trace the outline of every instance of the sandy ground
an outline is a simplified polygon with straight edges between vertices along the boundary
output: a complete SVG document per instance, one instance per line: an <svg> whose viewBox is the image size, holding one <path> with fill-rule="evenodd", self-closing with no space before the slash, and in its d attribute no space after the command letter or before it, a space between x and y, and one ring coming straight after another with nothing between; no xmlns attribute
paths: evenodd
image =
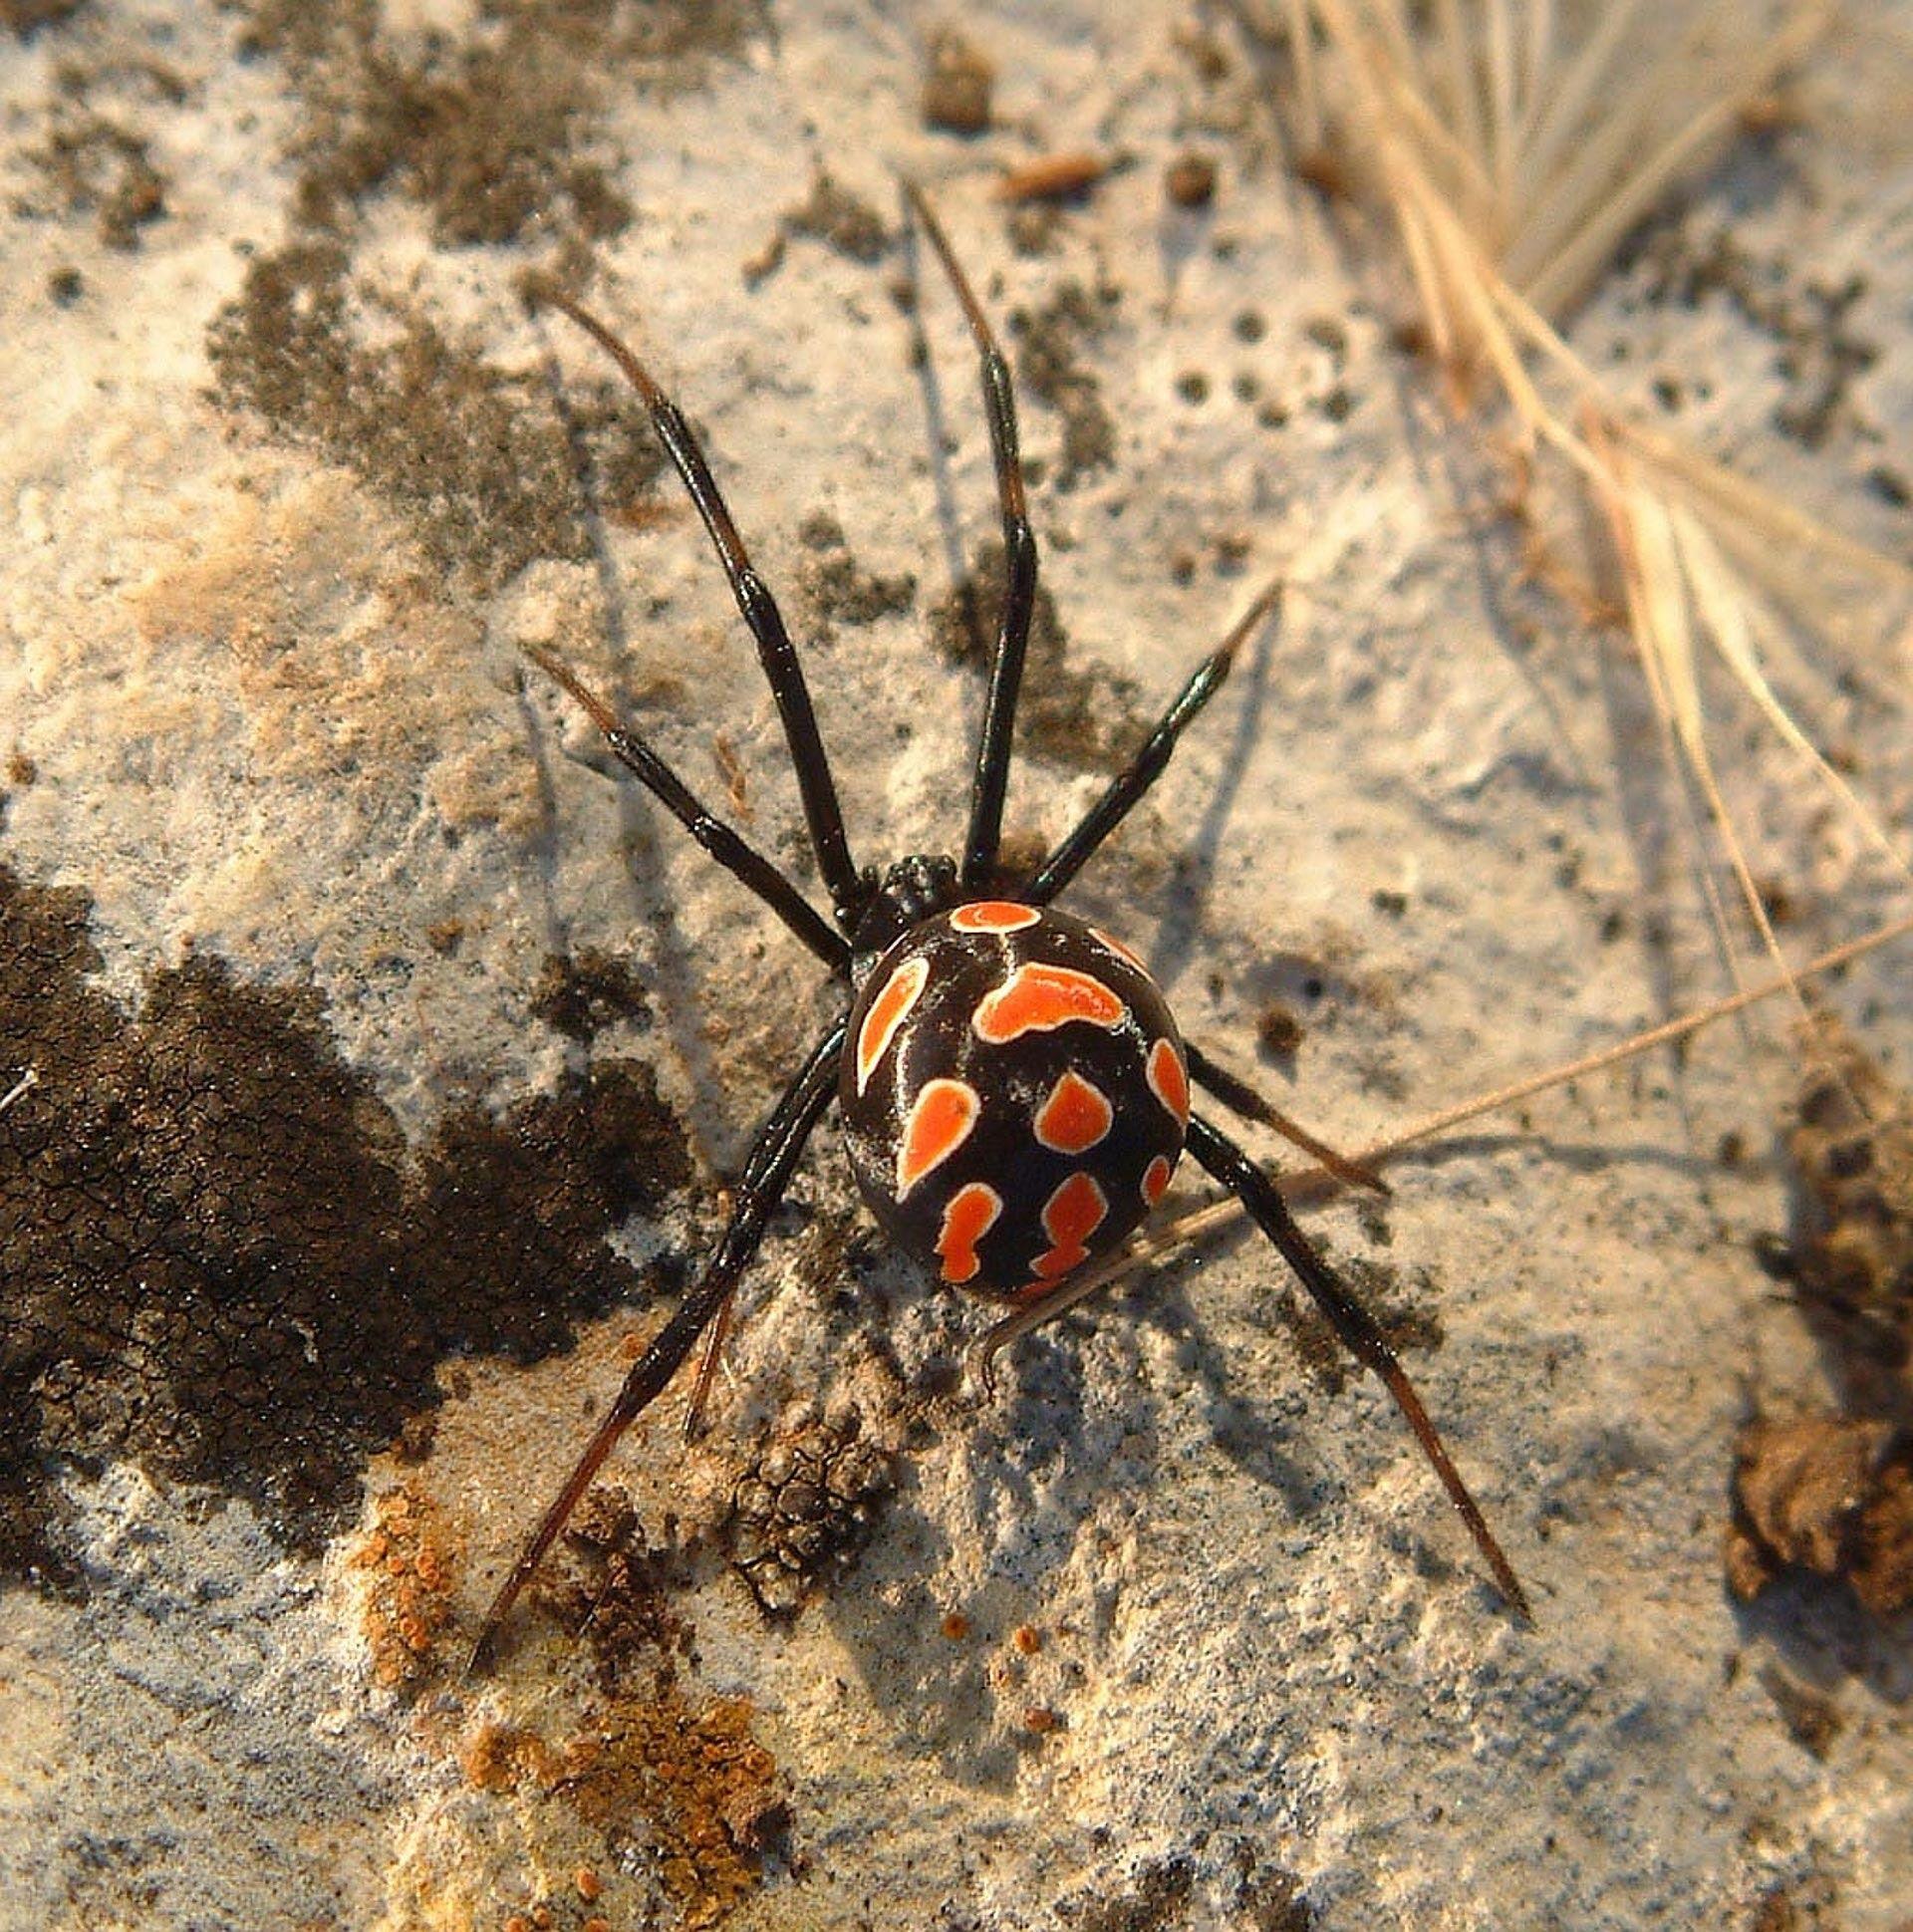
<svg viewBox="0 0 1913 1932"><path fill-rule="evenodd" d="M7 901L9 1143L11 1577L0 1603L0 1921L16 1926L606 1926L1904 1927L1913 1908L1913 1650L1837 1585L1794 1580L1748 1609L1722 1581L1736 1429L1825 1400L1826 1364L1754 1246L1789 1214L1779 1139L1800 1075L1776 1013L1491 1119L1396 1172L1389 1202L1309 1217L1375 1298L1537 1606L1513 1621L1379 1387L1341 1369L1266 1246L1230 1238L1021 1342L987 1401L957 1375L988 1310L925 1288L869 1235L828 1123L754 1271L704 1440L684 1452L675 1394L620 1455L642 1532L571 1549L569 1595L526 1609L492 1678L454 1675L487 1593L621 1372L623 1340L715 1229L718 1189L831 1000L814 961L627 785L518 646L552 647L632 708L694 786L809 881L778 722L713 561L589 346L516 300L527 266L567 277L632 336L703 432L754 556L788 600L860 861L956 844L980 684L952 653L951 589L994 524L988 449L960 314L927 265L913 306L897 172L929 188L1016 364L1051 627L1008 812L1018 852L1057 836L1263 580L1287 577L1287 606L1072 904L1141 950L1193 1038L1344 1145L1697 1003L1723 985L1673 785L1627 645L1518 579L1503 474L1400 344L1386 259L1283 167L1264 73L1227 20L1173 6L1030 0L965 22L997 73L986 132L928 126L922 92L935 8L496 9L397 0L369 27L347 10L90 4L0 41L8 542L0 680ZM1812 58L1794 125L1737 153L1604 284L1573 339L1624 391L1830 523L1905 557L1913 394L1913 178L1902 128L1913 18L1857 4ZM797 1615L766 1617L725 1555L728 1499L768 1432L855 1415L890 1484ZM1725 783L1800 958L1882 921L1899 902L1864 840L1721 694ZM1875 608L1789 685L1904 850L1913 771L1905 645ZM1903 1084L1913 1047L1904 951L1855 966L1832 1000ZM1080 206L1011 213L990 192L1004 164L1088 148L1121 162ZM1177 206L1164 171L1188 152L1215 161L1213 197Z"/></svg>

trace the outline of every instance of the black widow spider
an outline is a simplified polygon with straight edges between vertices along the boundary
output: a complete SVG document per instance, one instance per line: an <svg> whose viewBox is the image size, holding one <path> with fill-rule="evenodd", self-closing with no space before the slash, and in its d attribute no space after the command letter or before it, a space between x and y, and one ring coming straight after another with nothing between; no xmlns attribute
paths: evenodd
<svg viewBox="0 0 1913 1932"><path fill-rule="evenodd" d="M799 662L772 595L754 569L700 448L681 412L610 329L562 293L539 284L527 296L568 316L609 354L634 386L703 521L755 643L784 730L834 927L770 861L704 808L647 741L548 654L528 653L590 713L614 754L726 870L757 894L845 987L848 1008L813 1046L752 1144L719 1244L699 1279L645 1349L489 1607L467 1667L483 1669L513 1605L622 1433L660 1394L727 1305L818 1120L836 1098L861 1192L893 1242L951 1282L1018 1305L1000 1328L1021 1330L1078 1297L1081 1265L1125 1239L1160 1198L1183 1147L1239 1198L1353 1353L1387 1385L1511 1605L1526 1619L1527 1599L1379 1326L1296 1226L1277 1188L1220 1128L1188 1106L1190 1079L1240 1114L1279 1128L1350 1178L1366 1181L1180 1037L1161 992L1126 947L1049 906L1164 771L1178 738L1226 680L1234 654L1277 604L1279 586L1266 589L1192 677L1128 765L1026 881L1003 879L997 860L1015 709L1032 615L1038 558L1026 507L1009 371L982 310L922 192L907 183L905 194L956 293L978 351L1005 548L1005 582L961 858L911 855L880 873L852 862L835 787Z"/></svg>

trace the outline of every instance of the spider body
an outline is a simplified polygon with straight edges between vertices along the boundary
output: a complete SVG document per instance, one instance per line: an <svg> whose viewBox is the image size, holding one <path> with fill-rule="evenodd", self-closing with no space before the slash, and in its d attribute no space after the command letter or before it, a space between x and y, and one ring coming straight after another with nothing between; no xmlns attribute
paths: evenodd
<svg viewBox="0 0 1913 1932"><path fill-rule="evenodd" d="M841 985L845 1010L811 1046L758 1133L734 1185L734 1208L699 1277L648 1343L491 1603L467 1668L482 1667L514 1602L624 1431L668 1386L707 1330L721 1341L737 1282L757 1250L814 1127L834 1101L842 1109L852 1164L867 1204L895 1242L949 1282L1022 1304L998 1329L1018 1329L1073 1302L1088 1262L1134 1229L1160 1196L1183 1150L1241 1200L1353 1354L1386 1384L1509 1601L1525 1616L1523 1592L1379 1326L1296 1225L1273 1181L1189 1099L1192 1082L1235 1112L1282 1131L1346 1179L1366 1180L1180 1035L1161 992L1128 950L1050 905L1161 776L1181 735L1225 682L1236 651L1275 608L1280 584L1270 585L1204 660L1123 769L1028 878L1007 878L998 860L1014 718L1034 605L1038 553L1027 513L1009 372L983 312L923 195L907 185L906 198L960 304L978 354L1003 537L1004 589L959 857L906 857L882 872L857 867L799 658L686 419L622 340L557 289L527 291L587 332L626 373L698 511L753 640L784 730L818 875L832 908L827 920L804 888L701 803L654 747L548 652L527 651L596 721L615 756L724 869L774 913Z"/></svg>
<svg viewBox="0 0 1913 1932"><path fill-rule="evenodd" d="M1069 915L1012 901L973 899L913 926L874 963L850 1011L838 1096L851 1163L864 1199L893 1243L952 1285L1011 1298L1040 1293L1122 1241L1160 1199L1183 1149L1189 1110L1188 1075L1180 1034L1160 989L1128 949Z"/></svg>

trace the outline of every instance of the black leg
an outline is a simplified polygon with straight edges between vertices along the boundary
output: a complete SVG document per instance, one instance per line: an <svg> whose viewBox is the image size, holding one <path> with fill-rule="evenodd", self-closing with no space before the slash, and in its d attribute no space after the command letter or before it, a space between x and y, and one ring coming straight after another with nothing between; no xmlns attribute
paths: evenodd
<svg viewBox="0 0 1913 1932"><path fill-rule="evenodd" d="M603 1463L630 1424L663 1392L728 1296L757 1248L811 1131L835 1093L846 1025L840 1019L817 1045L759 1133L738 1183L735 1207L706 1271L638 1359L558 1496L539 1522L488 1609L466 1665L467 1674L481 1673L489 1664L502 1625Z"/></svg>
<svg viewBox="0 0 1913 1932"><path fill-rule="evenodd" d="M611 707L554 656L527 645L525 654L569 692L598 726L613 754L687 828L697 845L772 908L792 932L838 975L848 975L851 949L778 869L696 799L642 735L621 724Z"/></svg>
<svg viewBox="0 0 1913 1932"><path fill-rule="evenodd" d="M1385 1196L1393 1191L1373 1169L1339 1153L1289 1116L1244 1081L1224 1068L1199 1049L1184 1042L1191 1079L1241 1118L1269 1127L1317 1162L1323 1170L1346 1185L1368 1189Z"/></svg>
<svg viewBox="0 0 1913 1932"><path fill-rule="evenodd" d="M990 435L1003 530L1005 587L974 772L969 823L961 863L961 883L967 891L987 890L993 881L1010 760L1012 730L1032 616L1037 574L1037 550L1029 521L1020 464L1015 409L1009 371L986 318L926 198L913 182L904 183L908 203L923 226L962 308L979 355L982 391Z"/></svg>
<svg viewBox="0 0 1913 1932"><path fill-rule="evenodd" d="M1485 1558L1504 1596L1526 1622L1533 1619L1525 1592L1446 1450L1417 1393L1379 1327L1301 1232L1277 1190L1243 1152L1200 1115L1191 1117L1187 1147L1200 1164L1238 1198L1302 1282L1350 1352L1382 1380L1404 1416Z"/></svg>
<svg viewBox="0 0 1913 1932"><path fill-rule="evenodd" d="M681 411L662 391L631 350L604 324L561 292L538 280L527 286L528 300L555 308L584 330L610 355L642 397L658 434L699 512L754 641L783 724L821 877L842 922L847 925L868 897L850 855L840 805L802 670L773 595L754 569L700 447Z"/></svg>
<svg viewBox="0 0 1913 1932"><path fill-rule="evenodd" d="M1218 647L1199 668L1129 764L1114 780L1073 831L1051 852L1020 898L1029 904L1050 904L1147 792L1167 766L1180 736L1228 678L1235 654L1279 602L1283 587L1279 579L1270 583Z"/></svg>

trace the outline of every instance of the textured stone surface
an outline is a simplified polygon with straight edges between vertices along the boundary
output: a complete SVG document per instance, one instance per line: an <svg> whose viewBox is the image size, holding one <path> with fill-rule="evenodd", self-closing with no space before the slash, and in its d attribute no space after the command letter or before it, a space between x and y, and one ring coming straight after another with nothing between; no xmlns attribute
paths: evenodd
<svg viewBox="0 0 1913 1932"><path fill-rule="evenodd" d="M691 782L800 874L808 865L774 713L695 521L575 335L529 320L513 292L537 266L629 329L690 415L766 575L786 593L862 859L954 843L979 703L960 622L996 530L974 362L949 291L928 273L912 310L895 169L928 184L1017 363L1033 505L1053 599L1036 650L1028 758L1011 787L1017 850L1061 835L1119 755L1270 572L1288 610L1071 902L1150 961L1191 1036L1340 1144L1605 1042L1717 985L1676 792L1626 650L1537 595L1500 589L1519 542L1493 515L1500 475L1396 344L1392 287L1282 169L1260 83L1226 28L1211 60L1182 8L1085 0L970 11L965 56L992 69L986 131L927 125L932 8L95 5L0 39L3 863L85 916L86 1003L14 976L5 1049L92 1040L0 1114L0 1160L97 1128L157 987L200 984L214 961L308 1054L272 1106L308 1114L302 1079L367 1183L331 1190L341 1240L387 1243L430 1302L431 1227L488 1294L517 1255L518 1358L455 1353L500 1331L437 1318L402 1328L445 1400L351 1410L324 1482L362 1523L318 1557L286 1541L284 1464L233 1476L152 1445L197 1437L207 1392L135 1320L97 1323L74 1359L111 1363L40 1476L42 1363L5 1423L13 1577L0 1595L0 1889L23 1925L1900 1925L1913 1892L1913 1650L1837 1587L1787 1580L1737 1606L1722 1579L1737 1427L1824 1404L1826 1374L1750 1244L1786 1214L1775 1137L1798 1090L1778 1020L1722 1031L1485 1124L1398 1171L1387 1208L1323 1212L1310 1223L1386 1309L1419 1384L1534 1595L1538 1624L1509 1622L1384 1396L1304 1319L1273 1255L1240 1237L1020 1343L979 1408L959 1385L988 1310L918 1284L873 1236L823 1132L745 1294L709 1427L681 1446L682 1393L623 1452L636 1518L579 1537L517 1623L496 1675L456 1678L457 1643L620 1373L642 1300L570 1336L590 1268L667 1293L717 1224L717 1191L827 1001L814 966L628 787L516 647L556 650L639 712ZM1904 147L1904 7L1862 5L1813 58L1801 121L1709 180L1578 319L1575 345L1649 406L1830 522L1906 555L1913 188ZM306 1372L355 1334L382 1390L392 1304L307 1244L299 1300L220 1302L210 1255L252 1263L260 1205L232 1153L260 1101L210 1075L152 1104L126 1183L167 1191L156 1223L217 1222L228 1244L125 1248L120 1301L175 1321L185 1303ZM731 1567L726 1513L771 1429L846 1425L852 1412L895 1480L866 1544L796 1615L768 1619ZM1881 919L1895 902L1857 834L1726 704L1725 781L1803 954ZM1801 678L1811 717L1903 840L1913 790L1905 643L1881 645L1877 611L1823 678ZM611 1152L548 1133L557 1094L632 1061L658 1138L621 1182ZM1913 1056L1904 956L1855 967L1834 998L1889 1077ZM999 167L1091 147L1131 161L1075 207L1009 210L990 196ZM247 1389L260 1436L284 1446L315 1425L269 1375ZM1218 165L1209 199L1172 202L1164 170L1191 151ZM628 1194L617 1256L603 1255L604 1184Z"/></svg>

